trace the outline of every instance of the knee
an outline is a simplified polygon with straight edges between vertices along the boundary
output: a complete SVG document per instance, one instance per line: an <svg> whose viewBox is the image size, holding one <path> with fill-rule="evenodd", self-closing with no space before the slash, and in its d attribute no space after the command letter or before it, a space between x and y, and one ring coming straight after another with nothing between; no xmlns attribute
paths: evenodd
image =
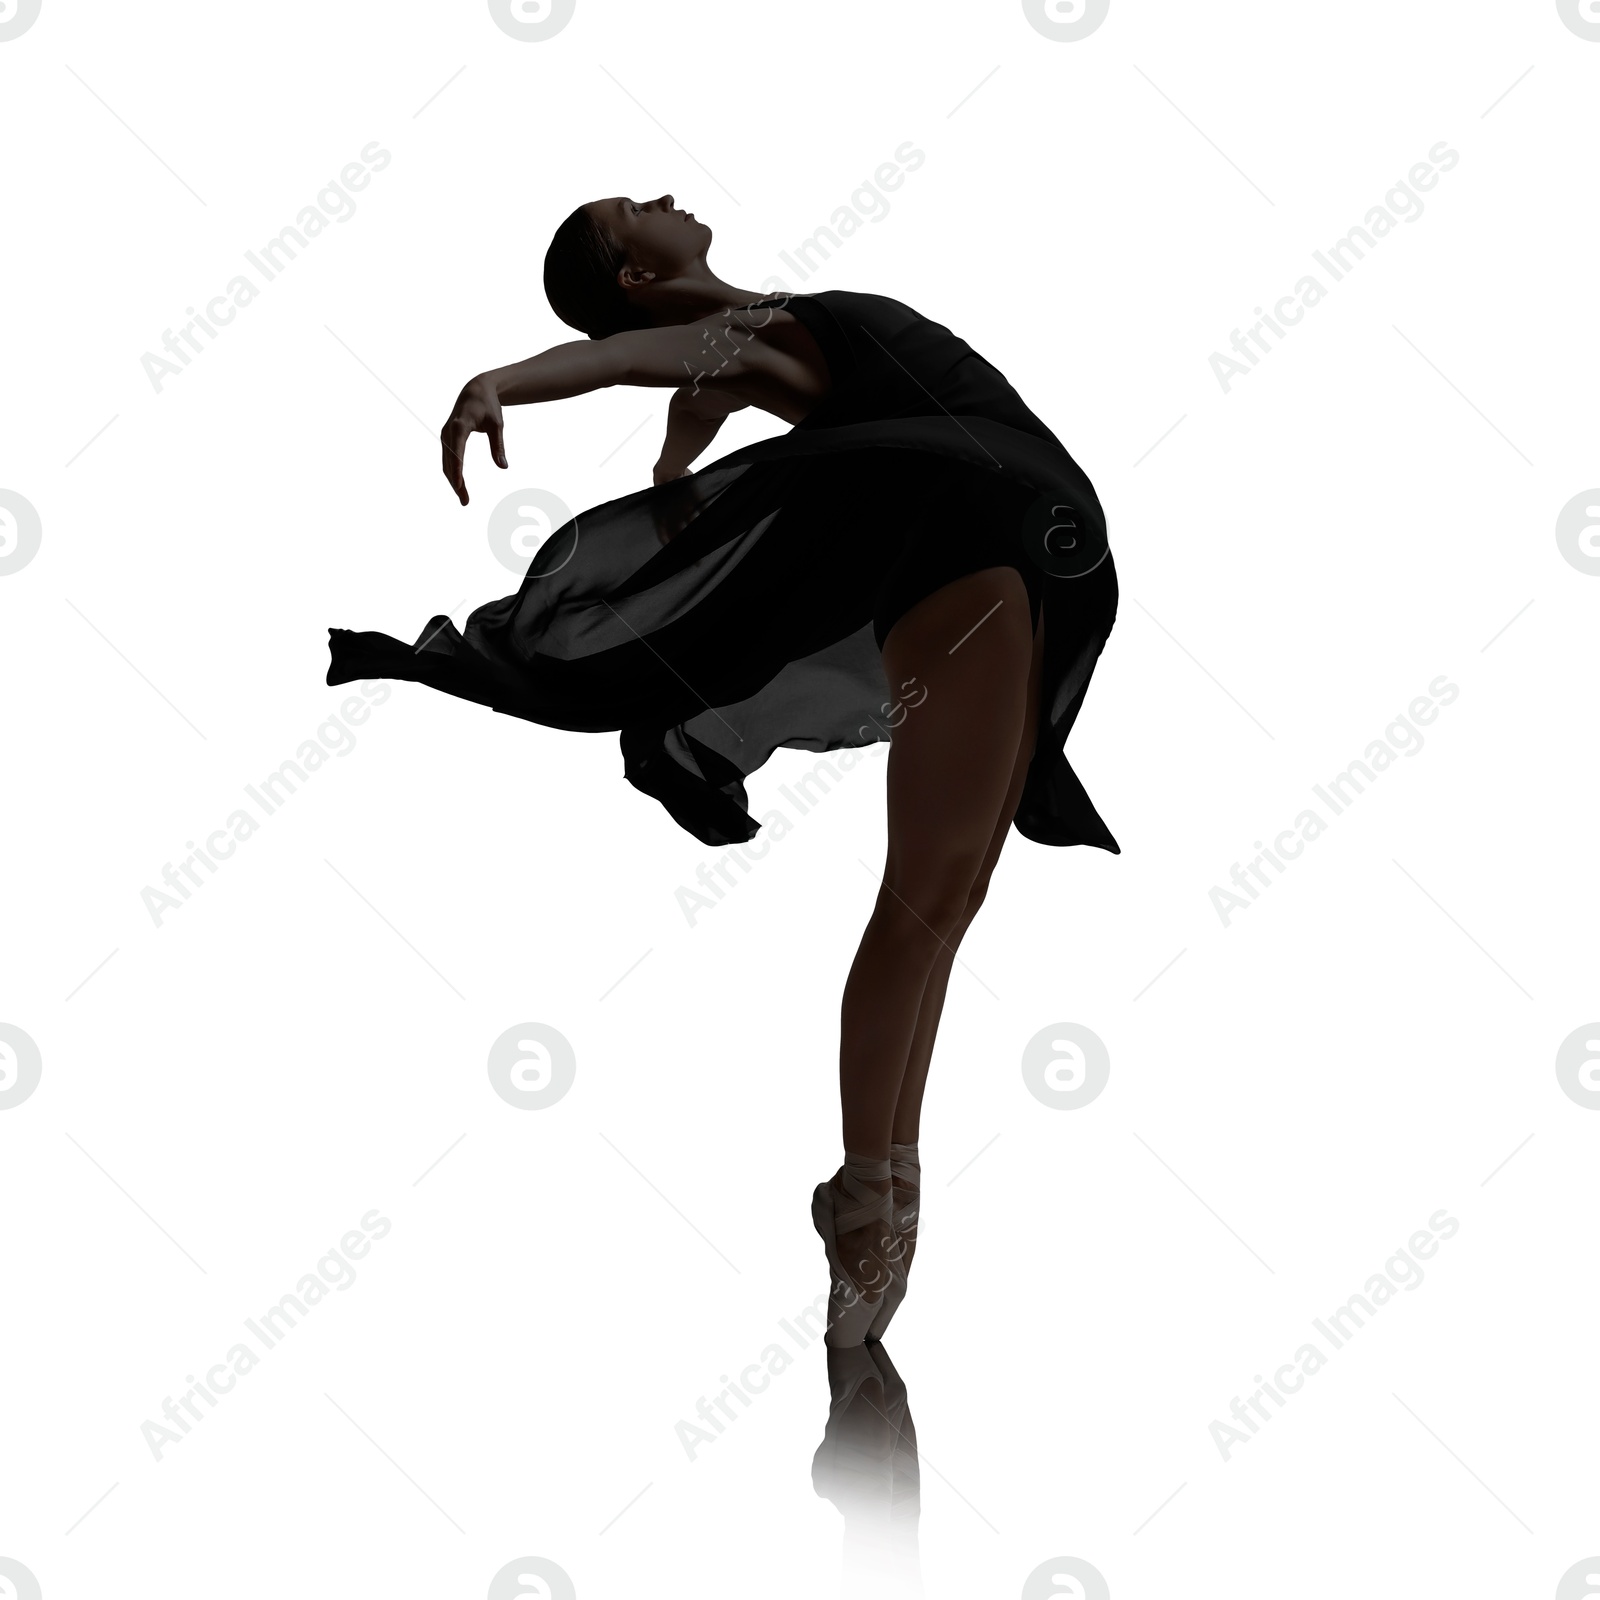
<svg viewBox="0 0 1600 1600"><path fill-rule="evenodd" d="M880 907L891 919L907 924L909 933L931 934L942 941L961 930L976 908L972 898L975 890L981 903L982 891L976 889L975 869L969 864L951 862L939 868L885 878Z"/></svg>

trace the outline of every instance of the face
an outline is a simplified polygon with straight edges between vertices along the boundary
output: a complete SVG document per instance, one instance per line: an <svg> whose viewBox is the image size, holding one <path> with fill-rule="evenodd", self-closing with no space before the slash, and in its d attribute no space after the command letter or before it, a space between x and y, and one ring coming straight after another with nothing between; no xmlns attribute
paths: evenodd
<svg viewBox="0 0 1600 1600"><path fill-rule="evenodd" d="M632 268L653 273L658 280L675 277L704 255L713 235L710 227L696 220L691 212L675 209L673 195L667 194L643 203L624 196L589 203L588 210L608 230L627 253Z"/></svg>

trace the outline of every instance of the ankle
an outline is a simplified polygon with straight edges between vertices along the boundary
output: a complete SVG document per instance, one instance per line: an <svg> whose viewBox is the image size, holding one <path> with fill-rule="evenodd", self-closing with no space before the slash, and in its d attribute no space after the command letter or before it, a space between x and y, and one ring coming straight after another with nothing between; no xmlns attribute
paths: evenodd
<svg viewBox="0 0 1600 1600"><path fill-rule="evenodd" d="M897 1186L914 1188L920 1186L920 1162L917 1142L913 1140L906 1142L893 1142L890 1147L892 1178Z"/></svg>
<svg viewBox="0 0 1600 1600"><path fill-rule="evenodd" d="M886 1193L891 1186L892 1176L891 1162L889 1156L877 1157L864 1156L847 1151L835 1180L839 1187L848 1189L850 1180L877 1193Z"/></svg>

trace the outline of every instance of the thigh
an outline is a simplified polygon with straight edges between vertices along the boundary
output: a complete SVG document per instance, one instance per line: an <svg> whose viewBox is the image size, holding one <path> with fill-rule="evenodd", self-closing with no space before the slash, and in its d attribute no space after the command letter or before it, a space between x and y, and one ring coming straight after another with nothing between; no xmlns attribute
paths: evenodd
<svg viewBox="0 0 1600 1600"><path fill-rule="evenodd" d="M889 824L887 882L936 879L934 891L966 893L982 868L1010 794L1028 715L1034 636L1027 589L1015 568L995 567L968 574L926 596L895 622L884 642L884 663L896 707L887 777Z"/></svg>
<svg viewBox="0 0 1600 1600"><path fill-rule="evenodd" d="M974 886L978 900L982 898L1009 834L1035 750L1039 726L1039 713L1044 645L1044 620L1041 614L1034 632L1028 676L1023 724L1004 801L994 830L984 854Z"/></svg>

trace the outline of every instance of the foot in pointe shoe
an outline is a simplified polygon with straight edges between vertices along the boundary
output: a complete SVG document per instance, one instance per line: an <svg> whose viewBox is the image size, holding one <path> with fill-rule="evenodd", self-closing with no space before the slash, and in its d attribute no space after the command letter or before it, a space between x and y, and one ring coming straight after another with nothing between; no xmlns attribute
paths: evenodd
<svg viewBox="0 0 1600 1600"><path fill-rule="evenodd" d="M829 1310L825 1341L832 1348L861 1345L878 1313L883 1296L891 1281L890 1257L894 1251L889 1161L858 1157L847 1153L844 1165L833 1179L816 1187L812 1204L813 1223L824 1244L830 1275Z"/></svg>
<svg viewBox="0 0 1600 1600"><path fill-rule="evenodd" d="M879 1342L906 1295L909 1270L916 1245L920 1200L920 1167L917 1143L892 1143L890 1160L892 1180L892 1222L894 1242L890 1258L891 1279L866 1335L868 1340Z"/></svg>

